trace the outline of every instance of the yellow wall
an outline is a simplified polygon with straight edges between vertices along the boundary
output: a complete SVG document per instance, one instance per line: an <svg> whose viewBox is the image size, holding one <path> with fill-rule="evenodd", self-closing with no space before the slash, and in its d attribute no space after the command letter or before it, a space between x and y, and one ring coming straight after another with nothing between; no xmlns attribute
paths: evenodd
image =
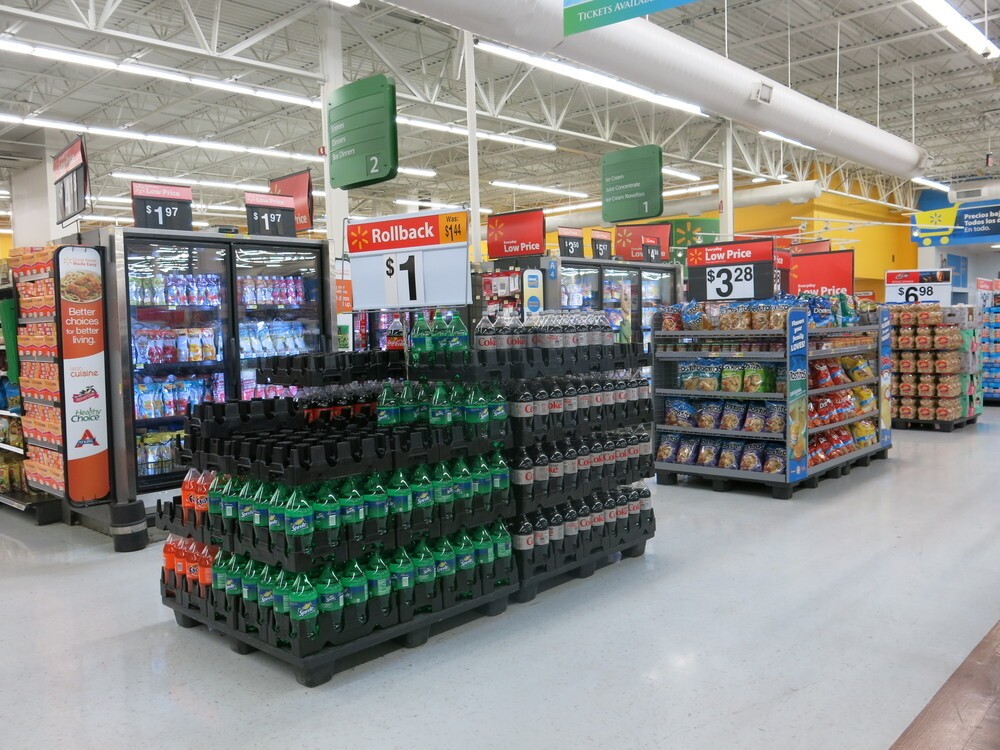
<svg viewBox="0 0 1000 750"><path fill-rule="evenodd" d="M12 242L13 240L12 235L6 234L0 234L0 258L7 258L12 247Z"/></svg>

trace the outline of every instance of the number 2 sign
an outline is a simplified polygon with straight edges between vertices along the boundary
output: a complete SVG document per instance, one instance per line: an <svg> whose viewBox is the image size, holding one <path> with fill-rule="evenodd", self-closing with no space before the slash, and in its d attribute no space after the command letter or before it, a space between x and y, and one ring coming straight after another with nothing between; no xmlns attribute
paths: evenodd
<svg viewBox="0 0 1000 750"><path fill-rule="evenodd" d="M688 250L689 287L691 299L705 301L728 301L770 298L774 293L774 251L772 239L717 243L710 245L691 245Z"/></svg>

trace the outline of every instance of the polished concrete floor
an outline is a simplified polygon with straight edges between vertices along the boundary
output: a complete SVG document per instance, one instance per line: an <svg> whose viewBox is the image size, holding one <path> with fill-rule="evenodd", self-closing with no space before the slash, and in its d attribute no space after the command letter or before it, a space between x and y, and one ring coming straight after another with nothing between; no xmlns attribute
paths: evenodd
<svg viewBox="0 0 1000 750"><path fill-rule="evenodd" d="M437 637L418 649L397 651L347 670L319 689L300 688L287 667L259 654L239 656L205 628L181 630L158 600L159 544L129 555L113 554L107 539L82 528L32 526L29 518L3 508L0 520L0 748L270 747L457 748L650 748L885 749L895 740L1000 617L999 409L974 426L951 434L898 433L889 459L783 501L752 493L717 494L702 486L658 488L655 493L659 533L644 557L607 567L588 580L574 580L494 619L479 619Z"/></svg>

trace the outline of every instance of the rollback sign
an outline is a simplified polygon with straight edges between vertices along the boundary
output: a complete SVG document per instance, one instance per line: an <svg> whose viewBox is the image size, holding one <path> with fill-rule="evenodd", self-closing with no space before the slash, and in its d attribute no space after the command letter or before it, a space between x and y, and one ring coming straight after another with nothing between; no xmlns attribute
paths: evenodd
<svg viewBox="0 0 1000 750"><path fill-rule="evenodd" d="M111 473L108 429L107 376L103 263L101 253L93 247L65 246L58 249L55 255L59 298L59 324L63 410L63 431L66 449L65 462L66 496L71 503L86 504L106 500L111 494Z"/></svg>

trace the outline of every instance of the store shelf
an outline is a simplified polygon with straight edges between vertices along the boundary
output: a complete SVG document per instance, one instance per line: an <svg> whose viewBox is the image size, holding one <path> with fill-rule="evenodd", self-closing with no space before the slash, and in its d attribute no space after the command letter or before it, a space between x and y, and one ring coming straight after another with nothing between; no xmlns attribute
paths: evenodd
<svg viewBox="0 0 1000 750"><path fill-rule="evenodd" d="M670 331L657 331L653 335L658 338L732 338L736 339L769 338L785 338L786 332L782 329L766 329L762 330L728 330L724 331L714 330Z"/></svg>
<svg viewBox="0 0 1000 750"><path fill-rule="evenodd" d="M668 432L734 439L759 440L784 442L786 438L785 433L770 433L766 432L760 433L753 432L724 430L668 425L656 425L657 431Z"/></svg>
<svg viewBox="0 0 1000 750"><path fill-rule="evenodd" d="M15 283L22 282L30 282L42 280L53 279L53 271L45 271L42 272L18 276L15 280Z"/></svg>
<svg viewBox="0 0 1000 750"><path fill-rule="evenodd" d="M251 311L262 311L285 310L289 310L296 311L304 309L306 305L276 304L256 304L241 306L243 310Z"/></svg>
<svg viewBox="0 0 1000 750"><path fill-rule="evenodd" d="M29 487L38 491L46 493L50 496L60 499L65 499L65 493L62 491L37 483L30 480L26 480L26 483Z"/></svg>
<svg viewBox="0 0 1000 750"><path fill-rule="evenodd" d="M808 429L808 435L811 436L833 429L850 425L865 419L878 418L878 411L870 411L860 415L856 416L830 424Z"/></svg>
<svg viewBox="0 0 1000 750"><path fill-rule="evenodd" d="M864 354L878 351L878 345L876 341L871 344L862 346L846 347L811 351L809 354L809 360L823 359L858 354Z"/></svg>
<svg viewBox="0 0 1000 750"><path fill-rule="evenodd" d="M188 370L200 373L219 372L223 371L226 363L214 361L212 362L191 362L157 363L139 364L135 365L136 373L155 376L156 375L164 375L177 374L179 370Z"/></svg>
<svg viewBox="0 0 1000 750"><path fill-rule="evenodd" d="M30 445L50 450L61 453L65 451L64 446L59 445L35 438L25 438L25 442Z"/></svg>
<svg viewBox="0 0 1000 750"><path fill-rule="evenodd" d="M18 318L18 325L24 325L34 323L55 323L55 316L41 316L39 317L24 317Z"/></svg>
<svg viewBox="0 0 1000 750"><path fill-rule="evenodd" d="M810 329L808 332L809 337L814 339L818 337L830 335L849 335L872 332L880 332L880 325L863 325L857 326L833 328L820 328Z"/></svg>
<svg viewBox="0 0 1000 750"><path fill-rule="evenodd" d="M133 309L138 310L154 310L177 311L221 311L221 305L181 305L157 304L155 305L133 305Z"/></svg>
<svg viewBox="0 0 1000 750"><path fill-rule="evenodd" d="M16 418L20 419L23 415L12 412L8 410L0 410L0 417Z"/></svg>
<svg viewBox="0 0 1000 750"><path fill-rule="evenodd" d="M654 355L656 359L665 360L691 360L704 358L709 359L761 361L769 360L774 361L784 361L786 357L784 351L748 352L721 352L699 351L687 351L685 352L658 352Z"/></svg>
<svg viewBox="0 0 1000 750"><path fill-rule="evenodd" d="M19 510L24 511L31 509L34 505L53 502L54 498L49 495L35 495L15 490L9 490L0 494L0 503Z"/></svg>
<svg viewBox="0 0 1000 750"><path fill-rule="evenodd" d="M21 355L19 357L20 361L25 362L55 363L59 361L58 358L50 356L43 356Z"/></svg>
<svg viewBox="0 0 1000 750"><path fill-rule="evenodd" d="M858 381L854 381L849 384L836 385L807 390L809 395L817 395L834 392L835 391L849 389L856 387L871 385L875 385L879 383L878 377L873 377Z"/></svg>
<svg viewBox="0 0 1000 750"><path fill-rule="evenodd" d="M15 453L21 455L25 455L25 449L14 446L6 443L0 442L0 449Z"/></svg>
<svg viewBox="0 0 1000 750"><path fill-rule="evenodd" d="M186 418L184 415L175 415L175 416L151 418L139 419L135 419L134 423L136 427L155 427L183 423Z"/></svg>
<svg viewBox="0 0 1000 750"><path fill-rule="evenodd" d="M61 400L48 400L22 395L22 402L32 403L41 405L57 407L61 407L62 404Z"/></svg>
<svg viewBox="0 0 1000 750"><path fill-rule="evenodd" d="M745 399L762 400L776 400L783 401L787 398L785 394L777 393L750 393L723 391L700 391L681 389L655 388L656 395L694 398L724 398L741 400Z"/></svg>
<svg viewBox="0 0 1000 750"><path fill-rule="evenodd" d="M783 485L787 483L784 474L770 474L762 472L745 471L704 466L672 463L673 462L655 462L654 469L660 471L668 471L677 473L728 479L735 480L745 480L759 483Z"/></svg>
<svg viewBox="0 0 1000 750"><path fill-rule="evenodd" d="M824 462L812 467L807 470L807 476L812 477L826 472L839 466L882 451L886 451L892 446L878 444L858 451L854 451L845 455L829 461Z"/></svg>

